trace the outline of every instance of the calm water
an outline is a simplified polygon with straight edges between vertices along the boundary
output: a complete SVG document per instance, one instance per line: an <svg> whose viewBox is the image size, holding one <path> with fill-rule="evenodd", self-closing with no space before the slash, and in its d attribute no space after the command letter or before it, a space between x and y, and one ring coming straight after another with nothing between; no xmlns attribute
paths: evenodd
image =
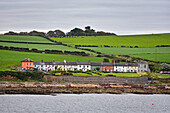
<svg viewBox="0 0 170 113"><path fill-rule="evenodd" d="M43 95L0 95L0 112L3 113L47 113L45 112L52 113L170 113L170 95L145 95L125 94L121 95L107 94L83 94L79 95L75 94L58 94L57 96ZM151 104L154 103L154 105Z"/></svg>

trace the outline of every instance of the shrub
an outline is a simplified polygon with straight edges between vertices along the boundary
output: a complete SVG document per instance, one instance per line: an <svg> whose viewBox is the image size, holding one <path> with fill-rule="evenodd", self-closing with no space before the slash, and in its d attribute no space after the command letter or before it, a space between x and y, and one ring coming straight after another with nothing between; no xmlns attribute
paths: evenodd
<svg viewBox="0 0 170 113"><path fill-rule="evenodd" d="M109 77L116 77L116 75L108 74L108 75L105 76Z"/></svg>

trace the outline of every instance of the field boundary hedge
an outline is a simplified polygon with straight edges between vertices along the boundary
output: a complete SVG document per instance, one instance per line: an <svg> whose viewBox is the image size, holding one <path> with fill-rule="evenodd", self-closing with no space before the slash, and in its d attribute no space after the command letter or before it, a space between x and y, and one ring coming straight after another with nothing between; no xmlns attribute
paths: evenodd
<svg viewBox="0 0 170 113"><path fill-rule="evenodd" d="M39 44L52 45L63 45L59 42L53 43L45 43L33 42L25 42L13 41L8 41L0 40L0 42L4 42L13 43L18 43L31 44Z"/></svg>
<svg viewBox="0 0 170 113"><path fill-rule="evenodd" d="M30 50L31 49L27 48L14 47L10 46L12 47L4 46L0 46L0 49L5 50L19 51L24 52L33 52L38 53L53 54L62 54L69 55L67 54L73 55L84 56L88 56L90 55L84 52L76 51L68 51L54 50L47 50L41 51L43 50L34 49L34 48Z"/></svg>

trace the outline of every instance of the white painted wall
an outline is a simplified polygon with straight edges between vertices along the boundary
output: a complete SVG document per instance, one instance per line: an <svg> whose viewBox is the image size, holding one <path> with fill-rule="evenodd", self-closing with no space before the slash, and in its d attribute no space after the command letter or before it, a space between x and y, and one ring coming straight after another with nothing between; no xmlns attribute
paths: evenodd
<svg viewBox="0 0 170 113"><path fill-rule="evenodd" d="M76 65L67 65L67 72L69 70L74 71L78 70L78 66Z"/></svg>
<svg viewBox="0 0 170 113"><path fill-rule="evenodd" d="M33 67L39 70L44 70L44 65L38 65L34 64Z"/></svg>
<svg viewBox="0 0 170 113"><path fill-rule="evenodd" d="M90 70L91 70L91 65L77 65L78 67L77 66L78 70L81 70L85 72L85 71Z"/></svg>
<svg viewBox="0 0 170 113"><path fill-rule="evenodd" d="M128 66L114 66L114 71L125 72L127 72L126 67Z"/></svg>
<svg viewBox="0 0 170 113"><path fill-rule="evenodd" d="M44 65L45 72L46 71L53 70L54 72L55 69L55 65Z"/></svg>

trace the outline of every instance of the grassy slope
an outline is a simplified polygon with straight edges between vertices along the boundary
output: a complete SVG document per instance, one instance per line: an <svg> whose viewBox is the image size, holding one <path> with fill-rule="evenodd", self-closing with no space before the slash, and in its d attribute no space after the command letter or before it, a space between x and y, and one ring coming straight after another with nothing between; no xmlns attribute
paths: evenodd
<svg viewBox="0 0 170 113"><path fill-rule="evenodd" d="M116 46L120 47L121 45L126 46L131 46L148 47L155 47L157 45L170 45L170 33L166 33L168 34L163 34L139 35L132 35L116 36L88 36L84 36L84 38L79 37L77 38L51 38L54 40L65 43L66 44L73 45L71 46L78 45L93 45L104 46L102 45Z"/></svg>
<svg viewBox="0 0 170 113"><path fill-rule="evenodd" d="M26 42L33 42L46 43L54 43L42 37L36 36L23 36L9 35L0 35L0 40L9 41L13 41Z"/></svg>
<svg viewBox="0 0 170 113"><path fill-rule="evenodd" d="M122 48L106 47L81 47L84 48L90 49L107 54L113 53L115 55L126 55L139 54L154 53L161 53L168 54L166 53L170 54L170 47L165 47L149 48Z"/></svg>
<svg viewBox="0 0 170 113"><path fill-rule="evenodd" d="M137 57L146 59L156 61L166 62L170 62L170 47L166 47L150 48L117 48L101 47L83 47L81 48L86 48L101 52L107 54L113 53L115 55L129 55L133 57Z"/></svg>
<svg viewBox="0 0 170 113"><path fill-rule="evenodd" d="M1 42L0 43L1 46L6 46L10 47L11 46L16 47L20 47L32 49L35 48L33 49L44 50L46 49L51 50L55 50L70 51L83 51L87 53L94 54L96 54L88 51L86 51L77 49L65 46L61 45L52 45L38 44L30 44L16 43Z"/></svg>
<svg viewBox="0 0 170 113"><path fill-rule="evenodd" d="M136 73L99 73L103 75L100 75L92 73L89 74L85 73L73 73L73 76L101 76L112 75L116 75L116 77L139 77L141 76ZM60 73L56 73L56 75L60 75Z"/></svg>
<svg viewBox="0 0 170 113"><path fill-rule="evenodd" d="M0 71L3 70L8 70L9 68L9 66L14 66L18 65L18 67L21 63L20 61L24 59L25 58L29 58L35 61L40 61L42 59L45 61L52 61L54 59L56 61L64 61L64 59L71 62L75 62L77 58L80 61L86 61L91 60L93 62L100 62L104 59L103 58L97 57L84 57L78 56L68 55L64 55L48 54L35 53L25 52L10 51L6 50L0 50L1 55L0 56Z"/></svg>
<svg viewBox="0 0 170 113"><path fill-rule="evenodd" d="M170 54L142 54L144 55L138 54L140 55L131 55L129 56L142 58L154 61L158 61L170 63Z"/></svg>

